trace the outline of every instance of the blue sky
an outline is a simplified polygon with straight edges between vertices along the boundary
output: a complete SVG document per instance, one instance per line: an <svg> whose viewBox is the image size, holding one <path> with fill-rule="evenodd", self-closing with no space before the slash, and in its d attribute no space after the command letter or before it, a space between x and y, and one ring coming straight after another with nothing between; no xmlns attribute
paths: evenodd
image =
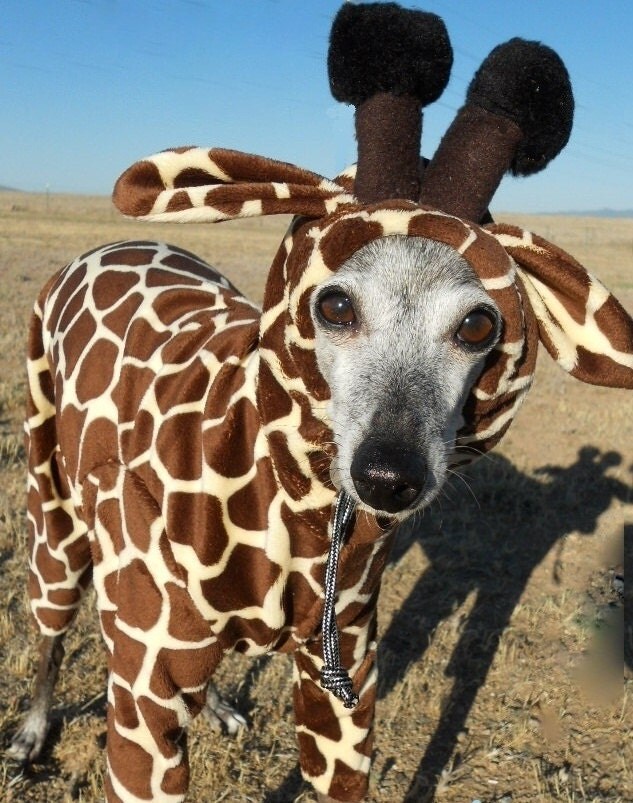
<svg viewBox="0 0 633 803"><path fill-rule="evenodd" d="M118 174L135 160L168 147L188 144L230 147L290 161L330 176L355 158L352 110L335 102L329 93L325 63L330 23L341 0L5 0L0 28L0 184L27 190L108 194ZM491 208L523 212L633 207L633 12L628 0L490 0L481 3L462 0L411 0L403 4L442 15L449 31L455 56L451 80L442 98L425 111L422 151L430 156L454 114L479 63L495 45L516 35L545 42L562 55L572 78L576 102L575 128L567 148L542 174L524 179L505 178Z"/></svg>

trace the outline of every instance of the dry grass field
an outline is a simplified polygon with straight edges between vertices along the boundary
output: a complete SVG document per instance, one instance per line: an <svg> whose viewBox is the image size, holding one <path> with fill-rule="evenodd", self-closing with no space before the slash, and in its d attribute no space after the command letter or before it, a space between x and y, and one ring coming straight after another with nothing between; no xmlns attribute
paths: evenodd
<svg viewBox="0 0 633 803"><path fill-rule="evenodd" d="M370 803L425 802L633 801L633 686L629 677L622 686L621 604L613 583L613 568L622 562L624 529L632 523L633 420L630 393L584 386L562 374L543 352L532 394L497 454L471 468L422 519L403 531L385 579L381 603L380 688ZM288 221L239 221L212 227L138 224L120 219L106 199L0 193L0 660L0 751L6 749L27 700L35 662L35 633L27 614L24 489L25 475L21 423L25 387L23 364L26 325L32 302L45 279L74 256L98 244L133 237L165 239L196 252L223 271L243 291L260 301L267 266ZM245 712L251 727L235 739L216 734L201 718L191 729L192 801L220 803L311 801L297 771L290 693L290 661L284 657L253 662L237 656L224 662L217 678L226 695ZM3 758L0 767L0 799L7 801L99 801L103 770L105 661L91 597L67 640L67 658L59 686L52 729L42 760L26 771ZM633 311L633 220L500 216L539 232L584 261Z"/></svg>

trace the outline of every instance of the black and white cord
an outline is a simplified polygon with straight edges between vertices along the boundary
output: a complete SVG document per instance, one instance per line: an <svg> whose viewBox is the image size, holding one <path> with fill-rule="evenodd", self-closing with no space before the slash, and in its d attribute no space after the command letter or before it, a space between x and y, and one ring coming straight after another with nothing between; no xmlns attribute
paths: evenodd
<svg viewBox="0 0 633 803"><path fill-rule="evenodd" d="M354 513L355 501L341 489L336 502L332 525L332 536L326 569L324 594L325 598L322 625L323 649L324 665L321 671L321 686L332 693L341 700L346 708L353 708L359 703L358 695L353 692L352 681L346 669L341 665L338 629L336 619L335 608L337 592L336 583L339 555L341 547L345 539L346 532Z"/></svg>

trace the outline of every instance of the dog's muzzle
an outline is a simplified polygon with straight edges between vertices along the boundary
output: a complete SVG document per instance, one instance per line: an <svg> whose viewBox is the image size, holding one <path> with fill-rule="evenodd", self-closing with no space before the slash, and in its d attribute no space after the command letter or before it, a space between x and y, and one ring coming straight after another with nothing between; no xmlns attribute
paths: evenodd
<svg viewBox="0 0 633 803"><path fill-rule="evenodd" d="M413 507L419 499L426 484L427 476L427 463L420 454L400 444L369 439L358 446L351 465L351 476L360 500L375 510L390 513L397 513Z"/></svg>

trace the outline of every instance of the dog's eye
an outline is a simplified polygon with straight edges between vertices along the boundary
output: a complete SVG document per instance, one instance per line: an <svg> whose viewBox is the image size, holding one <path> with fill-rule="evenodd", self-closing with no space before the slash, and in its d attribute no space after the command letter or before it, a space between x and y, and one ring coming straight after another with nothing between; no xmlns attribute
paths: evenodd
<svg viewBox="0 0 633 803"><path fill-rule="evenodd" d="M356 322L356 314L351 300L345 293L340 290L331 290L323 293L319 298L317 302L317 308L320 315L327 323L339 326L349 326Z"/></svg>
<svg viewBox="0 0 633 803"><path fill-rule="evenodd" d="M488 345L493 339L497 331L497 318L491 311L485 308L476 308L469 313L462 321L456 333L456 337L460 343L469 347L482 348Z"/></svg>

